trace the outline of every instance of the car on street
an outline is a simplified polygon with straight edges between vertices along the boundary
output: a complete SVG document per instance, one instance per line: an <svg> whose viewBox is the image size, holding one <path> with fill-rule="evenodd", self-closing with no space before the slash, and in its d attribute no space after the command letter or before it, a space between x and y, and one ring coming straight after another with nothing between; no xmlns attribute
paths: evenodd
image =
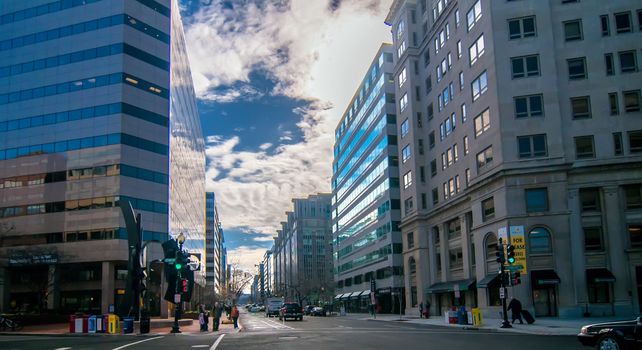
<svg viewBox="0 0 642 350"><path fill-rule="evenodd" d="M313 316L326 316L326 313L323 307L315 307L311 310L310 315Z"/></svg>
<svg viewBox="0 0 642 350"><path fill-rule="evenodd" d="M638 349L639 344L642 344L642 317L638 317L637 319L628 321L621 321L601 323L583 326L580 332L577 336L582 345L594 347L600 350L617 350Z"/></svg>
<svg viewBox="0 0 642 350"><path fill-rule="evenodd" d="M292 302L287 302L282 305L279 314L279 320L286 320L289 318L297 319L301 321L303 320L303 309L298 303Z"/></svg>
<svg viewBox="0 0 642 350"><path fill-rule="evenodd" d="M259 312L264 312L266 308L264 305L260 305L258 311Z"/></svg>
<svg viewBox="0 0 642 350"><path fill-rule="evenodd" d="M308 305L304 307L304 314L306 315L310 315L311 312L314 307L313 305Z"/></svg>
<svg viewBox="0 0 642 350"><path fill-rule="evenodd" d="M259 311L260 307L258 305L254 305L248 310L253 313L254 313Z"/></svg>

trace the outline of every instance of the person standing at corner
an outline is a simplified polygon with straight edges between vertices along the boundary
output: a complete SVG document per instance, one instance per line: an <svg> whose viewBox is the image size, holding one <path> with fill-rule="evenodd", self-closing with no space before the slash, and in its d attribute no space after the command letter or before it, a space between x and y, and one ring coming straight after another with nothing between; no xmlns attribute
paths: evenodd
<svg viewBox="0 0 642 350"><path fill-rule="evenodd" d="M218 332L221 319L223 312L223 308L220 304L219 302L216 302L214 307L213 314L213 330Z"/></svg>
<svg viewBox="0 0 642 350"><path fill-rule="evenodd" d="M234 329L238 329L238 325L239 311L235 303L231 311L231 316L233 320L234 324Z"/></svg>
<svg viewBox="0 0 642 350"><path fill-rule="evenodd" d="M419 305L419 308L420 318L423 318L424 309L423 308L423 303L422 301Z"/></svg>
<svg viewBox="0 0 642 350"><path fill-rule="evenodd" d="M522 315L521 317L522 310L522 306L520 301L515 298L512 298L508 306L507 310L511 310L512 314L512 322L510 323L513 323L517 320L519 320L520 324L523 324Z"/></svg>

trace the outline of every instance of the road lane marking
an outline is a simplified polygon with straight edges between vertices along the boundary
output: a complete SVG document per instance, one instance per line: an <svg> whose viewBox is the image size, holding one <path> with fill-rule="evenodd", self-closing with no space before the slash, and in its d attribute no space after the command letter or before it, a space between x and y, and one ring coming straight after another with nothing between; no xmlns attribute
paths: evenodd
<svg viewBox="0 0 642 350"><path fill-rule="evenodd" d="M215 350L225 335L226 334L221 334L217 339L214 344L210 347L210 350Z"/></svg>
<svg viewBox="0 0 642 350"><path fill-rule="evenodd" d="M205 348L209 347L209 345L193 345L192 348Z"/></svg>
<svg viewBox="0 0 642 350"><path fill-rule="evenodd" d="M56 350L68 350L73 348L70 347L60 347L62 348L53 349Z"/></svg>
<svg viewBox="0 0 642 350"><path fill-rule="evenodd" d="M157 339L164 338L164 336L161 336L157 337L145 339L131 343L112 349L115 350L120 350L130 346L145 342Z"/></svg>

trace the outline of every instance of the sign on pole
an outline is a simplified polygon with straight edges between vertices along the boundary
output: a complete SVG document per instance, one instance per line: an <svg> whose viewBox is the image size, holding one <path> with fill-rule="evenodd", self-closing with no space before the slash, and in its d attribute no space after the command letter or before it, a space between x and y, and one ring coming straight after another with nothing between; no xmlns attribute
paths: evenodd
<svg viewBox="0 0 642 350"><path fill-rule="evenodd" d="M506 298L505 293L505 289L504 287L500 287L499 291L500 293L500 299L504 299Z"/></svg>
<svg viewBox="0 0 642 350"><path fill-rule="evenodd" d="M511 265L507 266L509 270L513 271L519 271L520 273L525 275L527 272L527 268L526 249L524 227L522 226L510 226L510 242L514 247L515 259L515 263Z"/></svg>
<svg viewBox="0 0 642 350"><path fill-rule="evenodd" d="M454 294L455 298L460 298L461 294L460 293L460 288L459 284L455 284L453 287L454 291Z"/></svg>
<svg viewBox="0 0 642 350"><path fill-rule="evenodd" d="M181 294L175 294L174 297L174 304L177 304L181 302Z"/></svg>

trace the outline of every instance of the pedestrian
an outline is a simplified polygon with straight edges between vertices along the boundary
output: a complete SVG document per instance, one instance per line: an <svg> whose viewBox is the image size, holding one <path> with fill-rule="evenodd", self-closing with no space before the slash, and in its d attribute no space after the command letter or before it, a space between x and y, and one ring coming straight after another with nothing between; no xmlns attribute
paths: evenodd
<svg viewBox="0 0 642 350"><path fill-rule="evenodd" d="M515 298L512 298L508 306L507 310L510 310L512 313L512 323L513 323L517 320L519 320L520 324L523 324L522 315L521 317L522 310L522 306L520 301Z"/></svg>
<svg viewBox="0 0 642 350"><path fill-rule="evenodd" d="M208 327L208 317L207 313L203 304L202 304L200 305L199 306L199 317L200 331L207 331Z"/></svg>
<svg viewBox="0 0 642 350"><path fill-rule="evenodd" d="M235 303L231 310L231 316L233 320L234 324L234 329L238 329L238 325L239 311Z"/></svg>
<svg viewBox="0 0 642 350"><path fill-rule="evenodd" d="M420 318L423 318L424 306L422 301L419 305L419 310Z"/></svg>
<svg viewBox="0 0 642 350"><path fill-rule="evenodd" d="M431 304L429 300L426 300L425 305L424 303L424 307L423 314L424 316L427 320L430 316L430 308Z"/></svg>

